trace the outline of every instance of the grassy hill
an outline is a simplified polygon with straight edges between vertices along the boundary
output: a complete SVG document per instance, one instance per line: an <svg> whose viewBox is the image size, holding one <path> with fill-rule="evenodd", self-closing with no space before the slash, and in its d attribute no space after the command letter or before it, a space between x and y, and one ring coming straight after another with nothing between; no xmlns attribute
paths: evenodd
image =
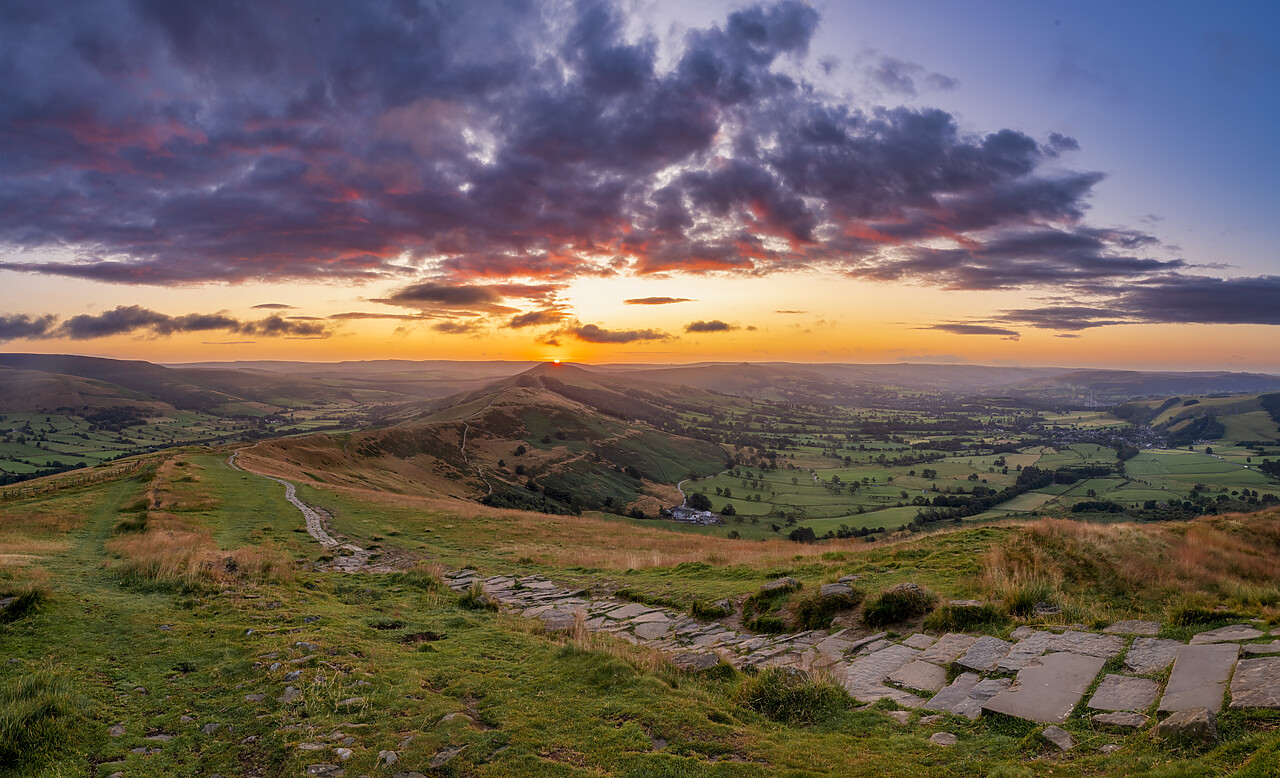
<svg viewBox="0 0 1280 778"><path fill-rule="evenodd" d="M486 574L541 575L569 585L688 608L721 597L739 603L777 576L794 576L806 591L849 574L870 594L911 581L947 598L980 598L1000 617L974 631L1006 638L1014 628L1146 618L1164 622L1163 638L1178 638L1232 619L1280 625L1278 512L1212 517L1170 525L1099 525L1055 520L1016 522L868 543L853 540L817 545L690 536L645 523L505 510L317 482L299 488L303 500L326 509L332 530L400 564L403 572L342 574L319 568L328 554L305 533L280 484L226 466L226 451L170 451L106 481L88 483L74 475L0 491L0 595L25 597L26 609L0 621L7 662L0 664L0 768L17 775L304 775L309 764L338 763L347 775L415 771L425 774L497 776L772 776L776 775L1069 776L1273 775L1280 763L1277 713L1225 711L1218 718L1221 741L1210 746L1170 745L1096 726L1083 714L1062 723L1078 744L1064 755L1046 745L1037 727L995 716L926 721L910 710L901 725L888 716L893 703L858 706L821 680L790 697L762 698L762 677L724 667L696 674L675 670L661 653L606 636L548 632L537 619L485 609L439 585L437 570L471 567ZM1029 593L1062 609L1051 616L1009 615ZM960 738L949 750L930 743L929 735L945 730ZM919 620L890 625L890 634L911 634ZM856 610L838 619L864 634Z"/></svg>

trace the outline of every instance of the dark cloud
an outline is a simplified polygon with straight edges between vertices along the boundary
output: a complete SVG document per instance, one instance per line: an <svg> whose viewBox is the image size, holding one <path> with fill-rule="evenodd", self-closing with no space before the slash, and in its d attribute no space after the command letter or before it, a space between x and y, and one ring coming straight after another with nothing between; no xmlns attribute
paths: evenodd
<svg viewBox="0 0 1280 778"><path fill-rule="evenodd" d="M49 315L35 317L22 314L18 315L0 315L0 342L21 339L36 339L46 337L56 320L55 316Z"/></svg>
<svg viewBox="0 0 1280 778"><path fill-rule="evenodd" d="M225 331L243 335L271 337L328 337L332 331L322 322L289 320L273 315L257 321L244 321L222 314L191 314L172 316L138 306L120 306L100 314L82 314L71 317L55 325L55 317L0 316L0 340L64 338L74 340L84 340L128 334L143 334L155 337L168 337L176 334L213 331Z"/></svg>
<svg viewBox="0 0 1280 778"><path fill-rule="evenodd" d="M958 323L941 323L922 328L943 331L953 334L964 335L997 335L1016 340L1020 337L1020 333L1010 329L985 325Z"/></svg>
<svg viewBox="0 0 1280 778"><path fill-rule="evenodd" d="M629 305L663 305L694 301L690 298L681 298L673 297L653 296L655 297L632 298L624 300L624 304Z"/></svg>
<svg viewBox="0 0 1280 778"><path fill-rule="evenodd" d="M542 326L560 323L568 314L557 310L535 310L512 317L504 326L508 328L519 329L534 326Z"/></svg>
<svg viewBox="0 0 1280 778"><path fill-rule="evenodd" d="M738 329L736 325L732 325L720 320L710 320L704 321L700 320L687 324L684 328L685 333L703 333L724 332Z"/></svg>
<svg viewBox="0 0 1280 778"><path fill-rule="evenodd" d="M792 310L780 309L773 312L779 314L791 315L795 315L804 314L808 311L800 310Z"/></svg>
<svg viewBox="0 0 1280 778"><path fill-rule="evenodd" d="M432 325L432 329L438 332L449 334L475 334L483 328L476 322L465 322L443 321Z"/></svg>
<svg viewBox="0 0 1280 778"><path fill-rule="evenodd" d="M344 313L332 314L326 318L334 320L377 320L381 319L392 320L419 320L435 318L433 315L421 313L415 314L399 314L372 312L342 312Z"/></svg>
<svg viewBox="0 0 1280 778"><path fill-rule="evenodd" d="M672 339L670 335L662 331L650 329L621 331L604 329L594 324L584 324L574 321L559 330L543 336L540 341L548 345L559 345L561 336L569 336L585 342L601 344L624 344L636 342Z"/></svg>
<svg viewBox="0 0 1280 778"><path fill-rule="evenodd" d="M903 280L958 289L1045 287L1112 297L1129 292L1151 309L1185 300L1187 316L1224 315L1166 285L1156 302L1140 295L1154 280L1190 267L1142 232L1098 229L1085 219L1100 173L1060 170L1060 158L1080 143L1056 132L1041 141L1015 129L968 133L947 111L924 107L859 107L796 76L820 24L817 10L798 0L762 3L731 12L722 21L664 40L606 0L559 3L381 0L357 3L194 3L66 1L0 9L0 245L3 269L110 283L164 285L309 279L380 280L396 289L376 301L443 315L517 316L531 305L547 308L574 278L619 275L830 270L872 280ZM882 90L905 96L954 87L954 79L877 53L871 74ZM1108 63L1068 50L1057 75L1061 87L1115 89ZM215 326L216 322L142 320L139 328Z"/></svg>
<svg viewBox="0 0 1280 778"><path fill-rule="evenodd" d="M260 304L252 306L253 309L278 310L288 310L295 309L295 306L278 303L267 303L265 304Z"/></svg>

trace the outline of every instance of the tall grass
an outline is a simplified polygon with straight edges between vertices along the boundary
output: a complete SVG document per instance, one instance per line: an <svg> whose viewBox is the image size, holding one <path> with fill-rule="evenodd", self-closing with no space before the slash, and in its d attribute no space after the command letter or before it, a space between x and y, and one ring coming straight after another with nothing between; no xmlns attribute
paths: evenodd
<svg viewBox="0 0 1280 778"><path fill-rule="evenodd" d="M72 740L87 718L88 702L76 692L75 685L70 679L47 668L38 668L0 686L0 765L11 766L42 761L59 752Z"/></svg>
<svg viewBox="0 0 1280 778"><path fill-rule="evenodd" d="M851 699L844 688L825 676L802 673L790 668L770 667L742 680L735 697L736 702L778 722L794 725L815 724L828 719L849 707Z"/></svg>
<svg viewBox="0 0 1280 778"><path fill-rule="evenodd" d="M154 512L145 532L119 536L106 544L107 550L121 558L114 568L115 573L128 584L152 588L186 591L196 591L238 580L282 582L292 580L293 570L289 554L269 540L256 546L220 551L207 530L196 528L187 523L156 521Z"/></svg>

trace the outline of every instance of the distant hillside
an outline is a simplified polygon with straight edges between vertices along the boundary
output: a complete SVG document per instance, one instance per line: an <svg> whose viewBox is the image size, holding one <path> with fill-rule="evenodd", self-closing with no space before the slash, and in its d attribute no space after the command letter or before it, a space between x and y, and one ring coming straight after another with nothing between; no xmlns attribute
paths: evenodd
<svg viewBox="0 0 1280 778"><path fill-rule="evenodd" d="M143 361L130 361L67 355L19 354L0 354L0 366L96 382L99 392L89 394L105 403L104 407L119 405L111 397L112 392L130 399L164 403L176 409L223 413L244 410L245 403L267 406L264 410L316 402L356 401L350 389L336 388L302 379L236 370L202 370L169 368ZM72 385L82 386L82 382L65 379L60 381L45 380L38 385L49 391L48 396L38 395L30 401L44 407L33 410L53 410L65 404L58 399Z"/></svg>
<svg viewBox="0 0 1280 778"><path fill-rule="evenodd" d="M326 363L283 361L207 362L171 365L169 367L187 370L218 371L232 370L276 376L286 376L330 387L375 392L394 393L408 398L429 399L440 398L478 388L499 378L511 376L526 370L539 363L504 361L392 360L369 360Z"/></svg>
<svg viewBox="0 0 1280 778"><path fill-rule="evenodd" d="M660 506L680 501L674 484L692 473L707 475L723 469L727 454L716 444L675 434L676 407L687 390L618 380L569 365L543 365L442 402L405 406L401 423L336 437L319 436L266 442L244 455L256 458L262 467L327 483L376 488L401 493L472 499L492 505L562 513L591 509L622 513L634 510L653 515Z"/></svg>
<svg viewBox="0 0 1280 778"><path fill-rule="evenodd" d="M1114 414L1134 424L1146 424L1169 433L1175 443L1189 443L1199 440L1212 440L1272 442L1280 441L1280 393L1222 397L1177 395L1167 398L1137 400L1122 404L1113 409Z"/></svg>
<svg viewBox="0 0 1280 778"><path fill-rule="evenodd" d="M1120 402L1133 398L1156 396L1211 394L1247 394L1280 390L1280 376L1254 373L1240 373L1221 371L1189 372L1152 372L1105 370L1082 370L1067 372L1048 378L1016 385L1009 390L1023 393L1068 396L1089 400L1098 405Z"/></svg>

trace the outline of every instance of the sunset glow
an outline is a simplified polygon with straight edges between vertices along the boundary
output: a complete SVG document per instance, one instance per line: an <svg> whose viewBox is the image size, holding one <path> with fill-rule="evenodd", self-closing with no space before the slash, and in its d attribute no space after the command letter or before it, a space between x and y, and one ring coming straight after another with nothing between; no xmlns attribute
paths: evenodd
<svg viewBox="0 0 1280 778"><path fill-rule="evenodd" d="M1248 70L1247 53L1269 51L1244 3L1208 23L1188 10L1162 9L1161 38L1133 51L1130 34L1151 20L1110 18L1088 5L1052 13L1009 2L998 25L937 3L926 13L785 2L711 8L659 2L637 10L603 1L499 11L464 3L454 13L379 4L324 9L288 3L223 13L194 4L170 7L57 4L3 24L3 214L0 218L1 337L5 351L68 352L171 362L241 359L492 359L606 362L780 361L929 362L1164 368L1279 369L1280 284L1274 251L1280 228L1263 203L1280 163L1272 138L1252 121L1252 97L1280 89L1276 68ZM1169 129L1156 141L1139 134L1155 124ZM1236 112L1230 122L1185 117ZM1193 137L1229 126L1230 138Z"/></svg>

